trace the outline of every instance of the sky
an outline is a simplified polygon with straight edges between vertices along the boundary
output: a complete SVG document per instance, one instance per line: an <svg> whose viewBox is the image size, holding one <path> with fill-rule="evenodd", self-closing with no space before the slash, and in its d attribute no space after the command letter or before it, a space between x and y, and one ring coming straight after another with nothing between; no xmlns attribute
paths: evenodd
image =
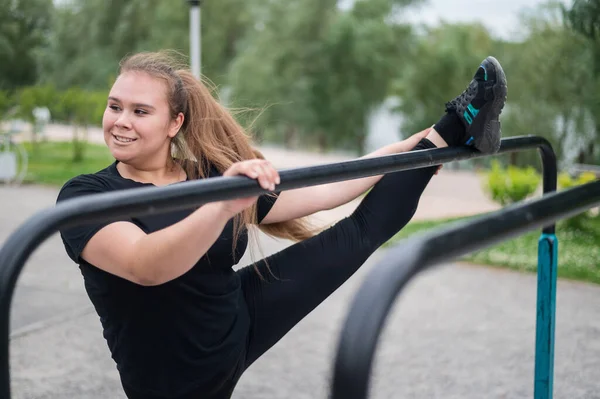
<svg viewBox="0 0 600 399"><path fill-rule="evenodd" d="M448 22L480 22L487 27L494 36L505 39L518 38L519 24L518 17L520 12L525 9L530 9L547 2L547 0L425 0L422 6L409 8L404 19L410 23L436 25L441 20ZM344 8L352 4L353 0L340 0L340 6ZM562 0L566 4L571 4L571 0Z"/></svg>

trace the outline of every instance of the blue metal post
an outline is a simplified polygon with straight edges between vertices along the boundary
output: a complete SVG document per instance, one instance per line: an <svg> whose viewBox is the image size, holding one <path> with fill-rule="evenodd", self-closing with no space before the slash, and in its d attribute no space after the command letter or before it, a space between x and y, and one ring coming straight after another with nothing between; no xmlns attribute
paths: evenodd
<svg viewBox="0 0 600 399"><path fill-rule="evenodd" d="M537 307L535 364L535 376L534 399L552 399L553 393L554 353L555 329L555 311L558 253L558 241L555 235L545 233L540 237L538 251L538 274Z"/></svg>

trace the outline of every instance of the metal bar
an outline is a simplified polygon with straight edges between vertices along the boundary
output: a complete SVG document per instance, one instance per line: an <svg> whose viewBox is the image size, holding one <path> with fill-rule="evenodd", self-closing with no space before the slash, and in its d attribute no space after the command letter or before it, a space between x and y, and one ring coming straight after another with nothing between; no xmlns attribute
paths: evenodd
<svg viewBox="0 0 600 399"><path fill-rule="evenodd" d="M556 156L552 148L549 144L539 146L539 148L543 169L543 193L546 194L556 191L557 187L557 163ZM555 234L555 225L554 223L548 226L544 226L543 230L543 234L547 234L550 235Z"/></svg>
<svg viewBox="0 0 600 399"><path fill-rule="evenodd" d="M535 368L534 399L552 399L553 395L554 356L555 336L555 310L558 257L558 240L554 234L542 234L539 241L538 254L538 286L537 297L536 330Z"/></svg>
<svg viewBox="0 0 600 399"><path fill-rule="evenodd" d="M596 206L600 205L600 181L556 193L551 193L531 202L512 205L494 213L469 221L461 221L436 231L418 235L408 239L388 250L383 260L369 273L356 294L342 330L335 361L331 398L362 399L367 397L372 363L379 336L388 313L395 300L409 280L420 272L434 265L489 246L531 230L551 224L560 219L569 217Z"/></svg>
<svg viewBox="0 0 600 399"><path fill-rule="evenodd" d="M148 187L94 195L65 201L52 208L37 213L24 223L9 237L0 250L0 397L10 399L9 348L9 331L10 309L14 289L19 275L31 253L48 237L62 228L99 220L116 220L123 216L135 216L162 213L180 209L197 207L210 202L266 193L256 181L242 177L218 177L163 187ZM302 168L284 170L280 172L281 183L276 189L282 191L303 187L437 165L449 162L490 156L466 147L454 147L416 151L373 158L369 158ZM535 136L523 136L503 139L499 154L537 148L541 150L545 174L552 169L553 151L547 139ZM544 188L551 187L551 178L544 178Z"/></svg>

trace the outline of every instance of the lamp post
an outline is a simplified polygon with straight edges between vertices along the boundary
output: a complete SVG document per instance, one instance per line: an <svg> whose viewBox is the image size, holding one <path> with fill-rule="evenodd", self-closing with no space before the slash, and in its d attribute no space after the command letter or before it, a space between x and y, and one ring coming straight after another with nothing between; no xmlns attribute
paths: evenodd
<svg viewBox="0 0 600 399"><path fill-rule="evenodd" d="M200 25L201 15L200 8L202 0L187 0L190 5L190 46L191 66L192 72L199 80L201 73L201 32Z"/></svg>

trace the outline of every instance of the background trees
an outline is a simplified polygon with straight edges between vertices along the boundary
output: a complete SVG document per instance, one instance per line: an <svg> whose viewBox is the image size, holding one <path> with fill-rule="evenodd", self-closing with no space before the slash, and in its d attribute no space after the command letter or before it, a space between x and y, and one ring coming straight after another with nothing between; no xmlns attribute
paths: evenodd
<svg viewBox="0 0 600 399"><path fill-rule="evenodd" d="M509 81L509 100L503 121L504 135L537 134L550 139L565 162L597 163L600 125L600 58L600 1L575 0L570 8L553 0L520 18L526 35L516 42L495 38L480 24L444 24L434 28L418 29L402 19L406 8L420 3L416 0L358 0L341 9L337 0L204 0L202 8L202 73L216 84L220 98L231 107L246 110L237 116L245 123L254 122L253 130L259 139L294 146L308 146L322 150L343 149L364 153L370 113L391 96L399 98L398 114L402 116L401 137L433 124L444 111L444 103L462 91L480 60L491 53L503 62ZM85 99L78 102L98 111L117 72L119 59L131 52L169 48L188 54L189 42L189 8L184 0L0 0L0 107L5 115L19 107L22 116L31 112L31 88L40 86L62 99L77 88ZM72 123L60 100L47 100L55 120ZM511 162L529 162L527 154ZM96 115L85 123L100 123Z"/></svg>

